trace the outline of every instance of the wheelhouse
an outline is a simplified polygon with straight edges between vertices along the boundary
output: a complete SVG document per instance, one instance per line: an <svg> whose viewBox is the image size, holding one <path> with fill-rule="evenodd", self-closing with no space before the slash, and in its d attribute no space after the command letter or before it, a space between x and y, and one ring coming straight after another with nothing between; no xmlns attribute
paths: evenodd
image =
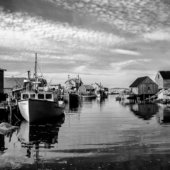
<svg viewBox="0 0 170 170"><path fill-rule="evenodd" d="M21 100L33 99L44 100L53 101L54 99L54 97L52 93L32 93L24 92L26 93L22 93L21 96Z"/></svg>

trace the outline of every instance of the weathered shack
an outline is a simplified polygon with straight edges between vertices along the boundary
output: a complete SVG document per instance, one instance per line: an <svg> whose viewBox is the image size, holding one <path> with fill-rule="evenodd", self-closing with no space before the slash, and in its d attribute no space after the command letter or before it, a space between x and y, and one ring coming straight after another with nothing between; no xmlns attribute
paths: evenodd
<svg viewBox="0 0 170 170"><path fill-rule="evenodd" d="M170 87L170 71L158 71L157 76L156 74L155 80L157 84L159 89L169 89Z"/></svg>
<svg viewBox="0 0 170 170"><path fill-rule="evenodd" d="M134 95L139 96L148 97L157 93L158 91L158 86L152 79L147 76L143 77L140 77L138 78L130 85L131 91Z"/></svg>

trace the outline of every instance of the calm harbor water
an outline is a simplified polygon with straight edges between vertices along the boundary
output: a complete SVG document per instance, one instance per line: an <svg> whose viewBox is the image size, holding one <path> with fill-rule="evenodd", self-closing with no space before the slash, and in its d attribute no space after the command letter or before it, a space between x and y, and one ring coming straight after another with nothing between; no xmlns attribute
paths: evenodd
<svg viewBox="0 0 170 170"><path fill-rule="evenodd" d="M151 104L138 104L134 105L124 102L118 102L115 100L115 96L109 96L107 100L101 101L97 100L84 101L77 105L71 106L66 106L65 112L65 116L51 123L39 125L30 125L24 121L15 123L20 127L9 134L0 134L0 169L154 169L166 169L170 168L170 107L161 105Z"/></svg>

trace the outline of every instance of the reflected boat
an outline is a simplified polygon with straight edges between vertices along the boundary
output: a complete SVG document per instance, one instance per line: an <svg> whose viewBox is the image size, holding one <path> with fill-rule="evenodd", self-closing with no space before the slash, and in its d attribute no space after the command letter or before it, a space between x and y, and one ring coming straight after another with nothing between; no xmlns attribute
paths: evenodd
<svg viewBox="0 0 170 170"><path fill-rule="evenodd" d="M18 138L22 145L28 147L33 147L33 145L38 145L42 144L44 145L40 147L49 148L50 148L52 143L53 144L58 143L58 135L59 129L64 122L65 117L64 116L58 120L54 123L54 120L48 123L48 122L45 124L30 124L29 122L25 121L23 121L21 122L18 134Z"/></svg>

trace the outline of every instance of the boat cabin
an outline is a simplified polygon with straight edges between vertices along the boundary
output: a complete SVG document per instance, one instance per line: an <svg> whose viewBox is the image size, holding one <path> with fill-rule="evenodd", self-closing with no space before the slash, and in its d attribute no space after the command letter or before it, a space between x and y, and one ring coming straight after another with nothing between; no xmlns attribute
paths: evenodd
<svg viewBox="0 0 170 170"><path fill-rule="evenodd" d="M24 92L26 93L22 93L21 96L21 100L34 99L43 100L54 101L54 97L52 93L36 93Z"/></svg>

